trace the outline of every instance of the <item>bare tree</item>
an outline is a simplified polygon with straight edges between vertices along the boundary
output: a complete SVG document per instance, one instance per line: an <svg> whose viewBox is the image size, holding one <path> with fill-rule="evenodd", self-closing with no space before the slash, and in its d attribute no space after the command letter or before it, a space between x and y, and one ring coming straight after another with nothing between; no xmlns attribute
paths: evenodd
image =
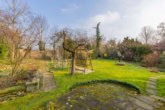
<svg viewBox="0 0 165 110"><path fill-rule="evenodd" d="M36 17L36 25L39 36L39 49L40 51L45 50L45 43L47 42L44 42L43 37L44 39L45 33L46 32L48 28L48 24L46 18L43 16L40 15Z"/></svg>
<svg viewBox="0 0 165 110"><path fill-rule="evenodd" d="M152 39L153 39L154 35L154 29L153 31L152 27L148 26L144 26L146 27L143 27L140 34L139 35L141 39L145 44L149 44Z"/></svg>
<svg viewBox="0 0 165 110"><path fill-rule="evenodd" d="M12 74L13 76L17 74L16 73L23 60L28 54L30 52L36 41L38 36L37 26L37 18L31 15L28 9L28 6L24 3L19 0L6 0L7 5L7 9L5 10L4 10L8 19L6 19L6 24L7 24L10 31L10 36L8 33L8 40L10 43L10 55L11 63L13 68L12 69ZM25 52L20 52L21 49L25 50L23 51Z"/></svg>
<svg viewBox="0 0 165 110"><path fill-rule="evenodd" d="M39 40L39 34L37 30L35 29L37 29L36 25L36 21L35 17L30 19L32 20L29 23L27 28L25 29L27 30L22 33L16 32L18 33L14 36L17 36L17 44L13 44L15 45L15 49L14 54L15 54L14 61L12 61L13 68L12 69L12 74L13 76L17 74L16 73L19 67L28 54L30 53L32 49L36 44ZM23 52L20 51L22 48Z"/></svg>
<svg viewBox="0 0 165 110"><path fill-rule="evenodd" d="M8 18L3 10L0 9L0 39L2 40L7 39L8 35L7 34L11 33L8 31L10 31L6 22L6 21Z"/></svg>
<svg viewBox="0 0 165 110"><path fill-rule="evenodd" d="M73 32L65 31L64 31L60 34L62 34L64 39L63 46L64 50L69 51L67 52L71 53L72 57L72 62L71 71L71 75L74 75L75 74L76 60L76 50L77 52L79 48L85 46L87 44L88 38L87 40L87 35L84 33L80 31L77 30Z"/></svg>
<svg viewBox="0 0 165 110"><path fill-rule="evenodd" d="M43 16L40 15L36 17L36 22L38 29L37 27L37 32L38 30L40 40L43 40L44 35L47 29L48 29L48 26L47 19Z"/></svg>
<svg viewBox="0 0 165 110"><path fill-rule="evenodd" d="M16 46L15 44L18 42L19 38L17 35L19 33L21 33L20 30L22 31L26 31L24 30L23 30L26 25L27 20L26 20L29 13L28 6L24 3L19 0L6 0L7 8L4 10L8 19L6 19L6 23L7 23L13 34L11 38L10 37L11 44L10 53L10 57L11 61L13 61L15 56L14 51L17 51L15 50Z"/></svg>
<svg viewBox="0 0 165 110"><path fill-rule="evenodd" d="M56 56L57 52L56 54L56 49L61 46L63 41L63 37L60 30L56 27L55 27L52 29L52 33L50 38L50 42L53 48L53 54L52 52L53 56L53 61L57 60L56 59Z"/></svg>
<svg viewBox="0 0 165 110"><path fill-rule="evenodd" d="M165 22L160 23L157 27L158 29L158 33L160 36L162 41L165 41Z"/></svg>

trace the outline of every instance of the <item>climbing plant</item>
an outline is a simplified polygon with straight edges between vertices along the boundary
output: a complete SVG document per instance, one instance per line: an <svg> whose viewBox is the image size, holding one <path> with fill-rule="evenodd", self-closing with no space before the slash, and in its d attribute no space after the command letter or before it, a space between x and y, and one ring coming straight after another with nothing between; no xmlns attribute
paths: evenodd
<svg viewBox="0 0 165 110"><path fill-rule="evenodd" d="M100 34L100 23L102 22L99 22L96 27L96 51L95 49L96 53L96 56L98 59L99 53L100 50L99 49L101 44L102 36Z"/></svg>
<svg viewBox="0 0 165 110"><path fill-rule="evenodd" d="M40 51L44 51L45 49L45 42L41 40L40 40L38 44L39 45L39 49Z"/></svg>
<svg viewBox="0 0 165 110"><path fill-rule="evenodd" d="M76 66L79 66L85 68L83 69L90 67L93 71L92 60L91 55L93 52L93 50L79 49L76 54Z"/></svg>

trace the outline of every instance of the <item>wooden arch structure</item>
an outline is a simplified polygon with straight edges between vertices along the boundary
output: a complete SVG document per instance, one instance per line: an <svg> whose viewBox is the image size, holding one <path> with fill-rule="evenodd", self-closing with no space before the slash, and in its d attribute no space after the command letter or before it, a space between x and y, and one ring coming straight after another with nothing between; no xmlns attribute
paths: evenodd
<svg viewBox="0 0 165 110"><path fill-rule="evenodd" d="M81 71L85 73L88 73L89 69L91 71L93 71L92 59L91 55L93 52L93 50L79 49L76 51L76 70Z"/></svg>

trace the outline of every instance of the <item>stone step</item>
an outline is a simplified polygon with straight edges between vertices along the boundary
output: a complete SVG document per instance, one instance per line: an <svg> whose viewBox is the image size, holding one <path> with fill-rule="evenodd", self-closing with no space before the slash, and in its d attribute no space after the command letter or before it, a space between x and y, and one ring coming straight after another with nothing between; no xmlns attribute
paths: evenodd
<svg viewBox="0 0 165 110"><path fill-rule="evenodd" d="M152 82L148 82L149 85L153 85L156 86L156 83Z"/></svg>
<svg viewBox="0 0 165 110"><path fill-rule="evenodd" d="M150 82L156 83L157 79L149 79L149 83Z"/></svg>
<svg viewBox="0 0 165 110"><path fill-rule="evenodd" d="M165 99L161 97L155 95L151 95L151 97L155 99L164 103L165 103Z"/></svg>
<svg viewBox="0 0 165 110"><path fill-rule="evenodd" d="M152 95L156 95L156 91L152 89L146 89L147 92Z"/></svg>
<svg viewBox="0 0 165 110"><path fill-rule="evenodd" d="M51 90L55 90L56 89L56 85L55 80L53 74L46 72L43 74L43 88L44 92L47 92Z"/></svg>
<svg viewBox="0 0 165 110"><path fill-rule="evenodd" d="M138 106L144 109L149 110L154 110L154 108L152 106L145 103L133 97L129 97L128 100Z"/></svg>
<svg viewBox="0 0 165 110"><path fill-rule="evenodd" d="M127 103L124 107L124 110L133 110L135 108L131 103Z"/></svg>
<svg viewBox="0 0 165 110"><path fill-rule="evenodd" d="M160 78L158 77L153 77L149 79L155 79L153 80Z"/></svg>
<svg viewBox="0 0 165 110"><path fill-rule="evenodd" d="M148 83L147 88L156 89L156 85L149 84Z"/></svg>
<svg viewBox="0 0 165 110"><path fill-rule="evenodd" d="M147 110L140 107L138 107L134 110Z"/></svg>
<svg viewBox="0 0 165 110"><path fill-rule="evenodd" d="M119 103L116 103L115 106L116 106L120 109L125 110L133 110L135 108L132 103L128 102L123 102Z"/></svg>
<svg viewBox="0 0 165 110"><path fill-rule="evenodd" d="M136 98L144 102L145 103L150 105L154 107L155 108L160 108L160 105L154 102L156 101L152 98L147 96L141 95L137 96L136 97Z"/></svg>

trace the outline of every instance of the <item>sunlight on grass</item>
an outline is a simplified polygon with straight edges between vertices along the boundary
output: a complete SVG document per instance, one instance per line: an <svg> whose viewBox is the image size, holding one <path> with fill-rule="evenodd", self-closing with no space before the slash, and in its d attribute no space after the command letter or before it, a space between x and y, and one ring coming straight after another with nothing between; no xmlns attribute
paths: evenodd
<svg viewBox="0 0 165 110"><path fill-rule="evenodd" d="M158 95L165 98L165 77L163 77L159 79L158 78L157 83Z"/></svg>
<svg viewBox="0 0 165 110"><path fill-rule="evenodd" d="M54 91L51 91L46 93L40 92L33 94L28 94L28 95L21 98L17 98L16 100L10 101L7 103L0 104L0 110L28 110L37 109L42 106L43 106L49 101L54 100L59 97L63 95L67 92L68 92L70 87L79 82L83 82L91 80L98 80L109 79L118 80L130 83L136 86L140 89L143 94L146 94L145 89L146 89L146 85L149 78L155 76L160 75L165 73L155 73L149 72L149 70L145 68L139 66L135 64L128 64L127 62L125 66L118 66L116 65L116 61L108 60L94 60L93 62L94 70L95 72L86 75L84 74L78 74L77 72L75 76L70 76L69 71L70 70L59 70L54 72L54 76L56 81L57 87L58 88Z"/></svg>
<svg viewBox="0 0 165 110"><path fill-rule="evenodd" d="M145 90L147 82L149 77L151 77L162 74L163 73L155 73L149 72L146 68L140 67L136 65L132 64L127 64L124 66L119 66L115 65L116 63L116 61L100 60L96 60L92 63L94 63L94 68L95 72L92 73L87 75L79 74L78 74L73 77L69 76L69 71L56 71L55 74L54 73L58 85L60 85L60 87L65 87L62 89L67 89L74 84L78 82L82 82L90 80L94 80L111 79L124 81L135 85L136 86L143 92L141 93L146 93Z"/></svg>

